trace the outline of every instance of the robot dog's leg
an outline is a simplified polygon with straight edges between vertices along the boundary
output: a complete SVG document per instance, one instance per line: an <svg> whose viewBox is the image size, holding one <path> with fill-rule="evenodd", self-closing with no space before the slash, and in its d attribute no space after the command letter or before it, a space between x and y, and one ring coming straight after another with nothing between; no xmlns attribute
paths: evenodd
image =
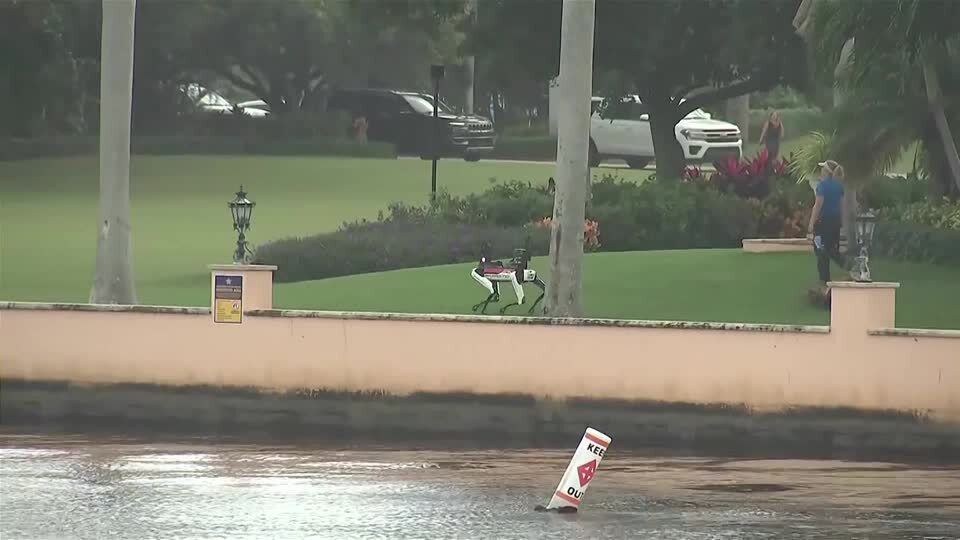
<svg viewBox="0 0 960 540"><path fill-rule="evenodd" d="M480 313L485 314L489 303L493 302L494 304L500 300L499 288L499 284L493 281L493 286L494 292L489 295L484 301L474 307L474 312L478 307L482 306Z"/></svg>
<svg viewBox="0 0 960 540"><path fill-rule="evenodd" d="M528 309L528 314L532 314L537 306L544 297L545 293L546 284L537 276L533 282L541 290L541 294L539 296L531 306L529 310Z"/></svg>
<svg viewBox="0 0 960 540"><path fill-rule="evenodd" d="M524 300L524 291L522 285L518 280L516 274L512 275L511 283L513 288L517 299L515 303L508 304L501 309L499 313L504 314L506 310L510 307L515 305L519 305L523 304Z"/></svg>
<svg viewBox="0 0 960 540"><path fill-rule="evenodd" d="M474 305L471 310L475 312L482 307L481 313L484 313L489 303L499 301L499 288L497 283L492 281L481 275L474 269L471 271L471 275L475 281L481 284L490 294L484 301Z"/></svg>

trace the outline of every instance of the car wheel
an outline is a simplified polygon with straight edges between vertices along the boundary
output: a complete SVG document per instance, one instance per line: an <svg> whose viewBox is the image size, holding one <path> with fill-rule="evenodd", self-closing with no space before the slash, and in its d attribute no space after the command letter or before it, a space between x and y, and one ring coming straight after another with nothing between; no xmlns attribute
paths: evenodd
<svg viewBox="0 0 960 540"><path fill-rule="evenodd" d="M468 153L464 156L464 160L468 162L476 162L480 161L480 157L478 154L474 153Z"/></svg>
<svg viewBox="0 0 960 540"><path fill-rule="evenodd" d="M591 137L589 144L588 161L588 166L592 168L600 165L601 159L598 151Z"/></svg>
<svg viewBox="0 0 960 540"><path fill-rule="evenodd" d="M631 158L626 160L629 167L633 169L643 169L649 164L651 160L646 158Z"/></svg>

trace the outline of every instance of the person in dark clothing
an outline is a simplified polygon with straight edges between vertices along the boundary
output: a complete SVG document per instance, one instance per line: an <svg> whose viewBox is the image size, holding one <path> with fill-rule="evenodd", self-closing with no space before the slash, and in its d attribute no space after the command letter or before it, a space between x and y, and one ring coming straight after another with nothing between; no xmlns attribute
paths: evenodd
<svg viewBox="0 0 960 540"><path fill-rule="evenodd" d="M843 212L844 188L842 181L844 173L843 168L834 161L819 162L823 175L816 188L816 201L812 210L808 229L813 234L814 248L817 260L817 267L820 281L825 285L830 281L830 260L834 261L846 270L850 270L848 262L839 252L840 237L843 224Z"/></svg>
<svg viewBox="0 0 960 540"><path fill-rule="evenodd" d="M784 135L784 128L778 111L773 111L768 119L763 126L759 142L767 151L770 164L778 158L780 147L780 143Z"/></svg>

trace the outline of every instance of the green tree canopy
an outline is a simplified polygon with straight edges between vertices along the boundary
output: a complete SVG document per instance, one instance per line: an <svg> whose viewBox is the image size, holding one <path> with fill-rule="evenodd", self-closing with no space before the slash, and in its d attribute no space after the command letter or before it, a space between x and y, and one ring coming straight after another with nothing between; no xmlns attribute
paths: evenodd
<svg viewBox="0 0 960 540"><path fill-rule="evenodd" d="M960 191L960 158L957 154L957 142L950 127L958 123L958 96L960 92L960 3L953 0L891 0L883 2L869 2L861 0L819 0L814 4L810 29L817 72L822 79L834 79L835 68L840 61L841 68L833 83L844 95L843 105L835 114L835 137L831 145L834 151L864 174L872 170L883 170L892 158L889 152L919 140L923 156L922 161L937 183L940 194L956 196ZM859 141L878 141L882 139L886 144L863 144Z"/></svg>
<svg viewBox="0 0 960 540"><path fill-rule="evenodd" d="M634 91L648 107L656 152L658 176L677 177L683 165L682 152L675 138L673 129L677 122L695 109L747 93L771 88L783 82L801 81L804 74L802 42L791 24L800 0L709 0L694 2L676 0L658 1L597 0L594 62L597 91L611 97ZM555 0L526 0L522 2L490 0L484 2L470 47L474 50L499 55L503 77L513 73L546 80L558 74L561 1Z"/></svg>

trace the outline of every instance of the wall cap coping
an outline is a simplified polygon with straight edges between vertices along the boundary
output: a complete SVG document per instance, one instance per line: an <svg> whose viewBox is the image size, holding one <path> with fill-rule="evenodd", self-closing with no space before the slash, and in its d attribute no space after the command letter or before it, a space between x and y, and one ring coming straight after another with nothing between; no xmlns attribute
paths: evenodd
<svg viewBox="0 0 960 540"><path fill-rule="evenodd" d="M370 320L416 322L440 322L487 323L562 326L590 326L662 329L741 331L783 333L830 334L830 326L780 325L774 324L705 322L636 320L589 318L562 318L482 315L396 313L264 309L245 311L246 315L256 317L334 319L347 320Z"/></svg>
<svg viewBox="0 0 960 540"><path fill-rule="evenodd" d="M92 304L86 303L52 303L0 301L0 310L62 311L93 312L149 313L158 314L211 315L211 308L201 307L169 306L135 305Z"/></svg>
<svg viewBox="0 0 960 540"><path fill-rule="evenodd" d="M275 271L279 268L274 265L261 265L239 264L212 264L207 266L210 270L219 271Z"/></svg>
<svg viewBox="0 0 960 540"><path fill-rule="evenodd" d="M742 239L742 245L753 244L766 244L787 245L794 246L792 245L812 246L812 239L804 237L786 237L782 238L762 238ZM845 244L845 238L841 238L841 244Z"/></svg>
<svg viewBox="0 0 960 540"><path fill-rule="evenodd" d="M806 245L811 244L810 240L806 238L757 238L753 239L742 239L743 244L772 244L795 245L801 244Z"/></svg>
<svg viewBox="0 0 960 540"><path fill-rule="evenodd" d="M869 330L868 334L874 336L912 337L947 338L960 339L960 330L924 329L890 328L882 328L878 329Z"/></svg>
<svg viewBox="0 0 960 540"><path fill-rule="evenodd" d="M844 281L832 281L827 283L828 288L861 288L865 289L874 288L886 289L891 288L895 289L900 287L900 283L896 282L866 282Z"/></svg>

